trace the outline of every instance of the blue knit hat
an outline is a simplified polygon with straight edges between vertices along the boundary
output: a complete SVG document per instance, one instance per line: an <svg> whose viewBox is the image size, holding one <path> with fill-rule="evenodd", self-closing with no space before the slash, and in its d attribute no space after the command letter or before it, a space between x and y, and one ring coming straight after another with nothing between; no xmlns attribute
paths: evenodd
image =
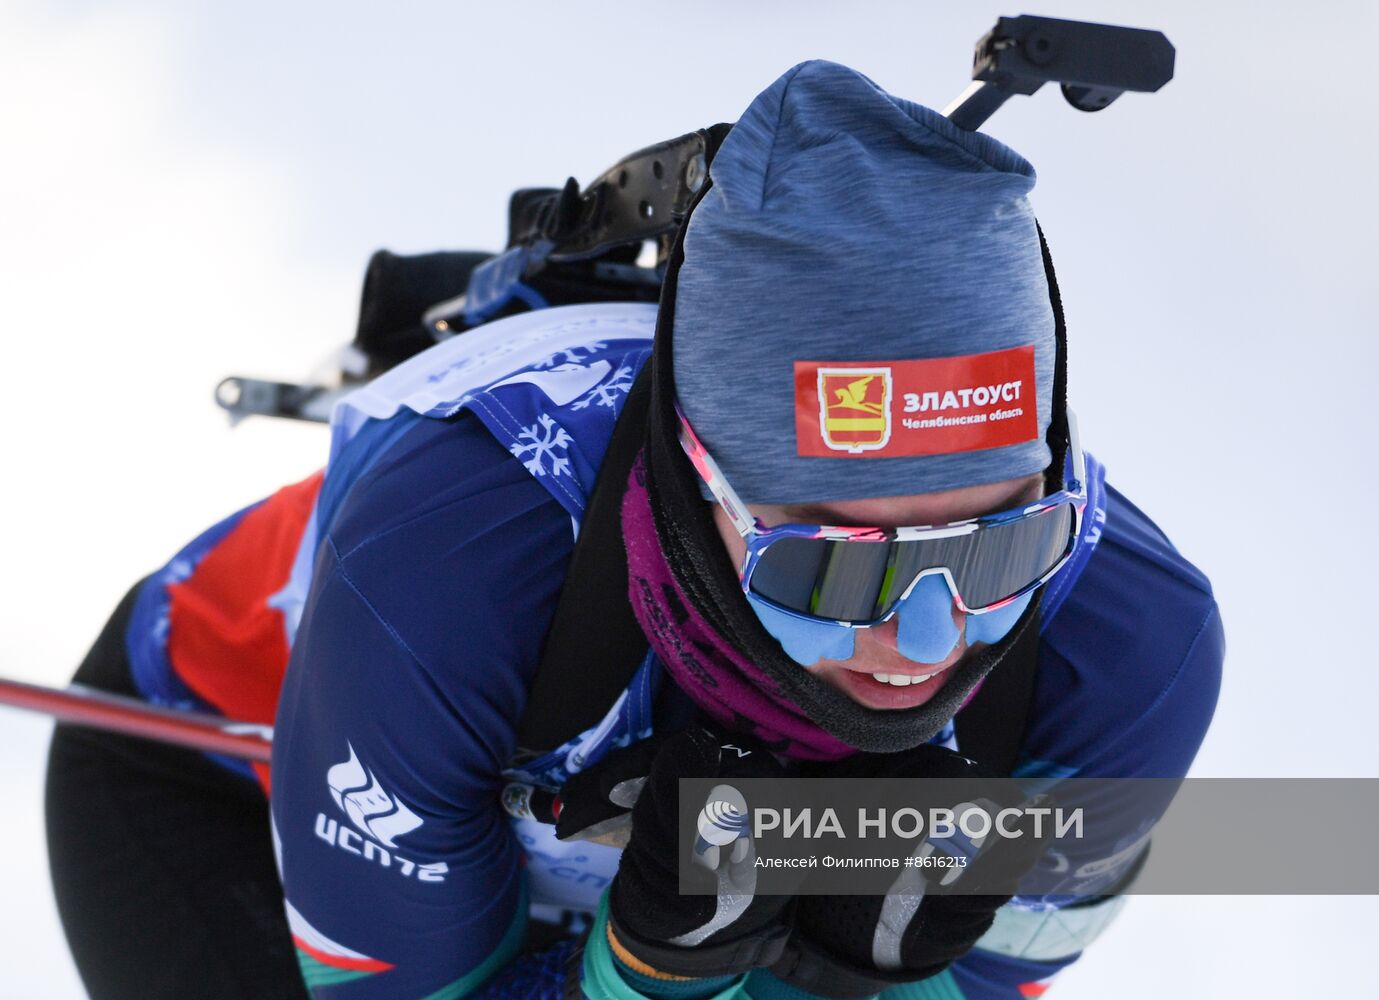
<svg viewBox="0 0 1379 1000"><path fill-rule="evenodd" d="M746 502L785 503L917 494L1004 480L1044 470L1051 460L1045 436L1051 415L1055 360L1055 324L1034 216L1026 198L1036 176L1029 162L990 136L963 131L933 110L890 96L862 75L837 64L814 60L791 69L754 100L722 144L710 167L711 187L687 223L673 321L675 391L692 426Z"/></svg>

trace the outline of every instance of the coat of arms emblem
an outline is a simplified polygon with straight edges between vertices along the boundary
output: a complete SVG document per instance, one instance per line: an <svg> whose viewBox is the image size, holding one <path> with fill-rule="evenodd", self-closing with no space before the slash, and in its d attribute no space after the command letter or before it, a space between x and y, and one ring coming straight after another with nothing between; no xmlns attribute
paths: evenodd
<svg viewBox="0 0 1379 1000"><path fill-rule="evenodd" d="M829 449L857 453L884 448L891 436L891 419L892 375L890 367L868 368L830 368L820 367L817 371L820 412L819 429L824 443Z"/></svg>

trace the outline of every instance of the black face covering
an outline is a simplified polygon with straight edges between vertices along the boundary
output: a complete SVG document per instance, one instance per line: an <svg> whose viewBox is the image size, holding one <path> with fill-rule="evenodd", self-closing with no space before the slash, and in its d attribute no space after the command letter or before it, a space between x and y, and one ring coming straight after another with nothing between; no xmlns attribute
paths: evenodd
<svg viewBox="0 0 1379 1000"><path fill-rule="evenodd" d="M677 271L684 254L679 240L671 256L662 294L651 367L651 395L645 449L647 484L658 540L679 586L700 613L728 644L756 665L778 685L781 692L823 730L852 747L868 752L894 752L912 748L932 739L957 712L980 683L999 664L1018 657L1037 657L1038 594L1001 643L967 653L942 688L925 704L905 710L877 710L861 706L786 655L749 607L714 521L710 505L700 497L698 478L678 442L671 344ZM1055 390L1055 425L1062 423L1062 319L1055 290L1053 297L1060 345ZM1061 468L1062 448L1054 451Z"/></svg>

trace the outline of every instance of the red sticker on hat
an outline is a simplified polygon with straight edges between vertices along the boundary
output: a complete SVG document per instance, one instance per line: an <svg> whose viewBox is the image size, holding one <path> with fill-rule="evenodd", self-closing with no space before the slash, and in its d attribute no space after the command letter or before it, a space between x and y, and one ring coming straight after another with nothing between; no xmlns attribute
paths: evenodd
<svg viewBox="0 0 1379 1000"><path fill-rule="evenodd" d="M891 361L798 361L794 363L797 452L803 456L834 457L894 457L942 454L992 448L1037 440L1039 431L1033 345L988 353L936 359Z"/></svg>

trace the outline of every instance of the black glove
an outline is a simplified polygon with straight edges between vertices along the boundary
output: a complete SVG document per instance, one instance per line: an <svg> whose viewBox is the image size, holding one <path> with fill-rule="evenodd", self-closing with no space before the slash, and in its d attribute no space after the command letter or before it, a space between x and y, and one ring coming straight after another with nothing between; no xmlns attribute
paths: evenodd
<svg viewBox="0 0 1379 1000"><path fill-rule="evenodd" d="M743 737L720 737L698 727L614 752L593 767L572 777L562 790L557 836L615 843L631 828L610 893L610 924L618 943L644 964L667 974L698 978L738 973L771 964L781 956L789 931L791 896L756 896L755 859L745 802L730 783L737 778L777 778L785 772L768 751ZM710 894L680 894L679 780L683 778L719 778L698 814L699 841L684 846L684 858Z"/></svg>
<svg viewBox="0 0 1379 1000"><path fill-rule="evenodd" d="M886 896L801 896L794 931L785 955L772 969L778 977L809 992L840 998L871 996L897 983L912 982L936 975L971 949L992 924L997 909L1009 901L1021 878L1033 868L1047 844L1034 836L1032 820L1028 817L1017 825L1025 835L1013 840L990 834L964 868L904 868ZM927 745L899 754L863 754L833 765L820 765L812 772L819 777L859 777L964 779L965 799L987 810L1025 804L1012 798L1009 784L998 782L976 762L943 748ZM942 806L959 812L964 805L956 800L914 802L923 810ZM925 844L919 853L943 852L943 844Z"/></svg>

